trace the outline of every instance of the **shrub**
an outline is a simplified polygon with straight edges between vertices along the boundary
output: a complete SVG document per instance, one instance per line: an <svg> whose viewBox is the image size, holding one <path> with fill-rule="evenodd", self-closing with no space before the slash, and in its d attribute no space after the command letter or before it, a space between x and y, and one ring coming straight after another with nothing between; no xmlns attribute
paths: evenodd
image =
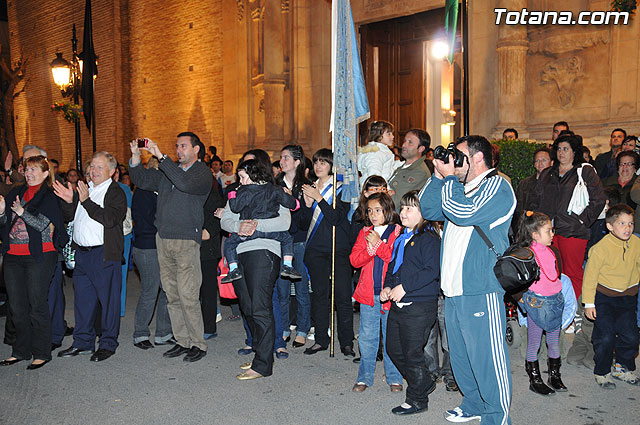
<svg viewBox="0 0 640 425"><path fill-rule="evenodd" d="M493 140L490 142L498 144L500 151L500 161L498 169L511 178L514 191L517 190L518 183L523 179L533 174L535 170L533 165L534 161L534 153L536 149L546 146L546 144L525 140Z"/></svg>

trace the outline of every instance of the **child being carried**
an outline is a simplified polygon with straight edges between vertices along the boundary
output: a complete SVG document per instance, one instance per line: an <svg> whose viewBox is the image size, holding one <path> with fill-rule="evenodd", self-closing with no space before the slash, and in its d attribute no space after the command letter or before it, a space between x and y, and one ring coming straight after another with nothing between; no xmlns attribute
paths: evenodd
<svg viewBox="0 0 640 425"><path fill-rule="evenodd" d="M240 214L240 220L253 220L274 218L278 216L280 205L295 211L300 207L299 201L275 184L270 183L269 170L265 170L259 166L256 160L250 159L238 165L238 176L241 184L236 191L231 191L228 195L230 211ZM301 275L292 267L293 253L293 240L291 235L288 231L272 232L261 232L256 230L251 236L240 236L234 232L225 242L224 251L229 267L229 272L226 277L222 278L220 282L227 283L243 278L243 274L237 267L238 260L237 246L242 242L252 239L260 238L276 240L281 243L282 252L284 265L281 272L282 277L293 279L301 279Z"/></svg>

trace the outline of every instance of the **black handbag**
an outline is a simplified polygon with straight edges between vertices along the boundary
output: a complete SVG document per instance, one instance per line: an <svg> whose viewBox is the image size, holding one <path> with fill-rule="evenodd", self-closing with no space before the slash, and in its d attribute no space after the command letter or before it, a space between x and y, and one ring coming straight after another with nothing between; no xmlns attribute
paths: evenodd
<svg viewBox="0 0 640 425"><path fill-rule="evenodd" d="M501 256L497 253L493 245L487 236L479 226L473 226L490 250L496 255L497 261L494 267L494 273L497 279L507 294L511 296L525 292L540 276L540 269L536 261L534 252L530 248L511 245Z"/></svg>

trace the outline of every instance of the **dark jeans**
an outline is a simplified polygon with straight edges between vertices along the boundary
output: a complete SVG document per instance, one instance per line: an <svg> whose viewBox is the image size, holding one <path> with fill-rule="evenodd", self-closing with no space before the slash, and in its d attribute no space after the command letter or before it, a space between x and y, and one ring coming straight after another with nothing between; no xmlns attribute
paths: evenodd
<svg viewBox="0 0 640 425"><path fill-rule="evenodd" d="M281 249L282 257L287 256L294 256L293 239L289 231L273 232L266 232L256 231L250 236L240 236L236 233L231 234L224 242L224 254L228 264L234 263L238 263L238 255L236 249L239 244L248 240L259 238L269 239L277 241L281 243Z"/></svg>
<svg viewBox="0 0 640 425"><path fill-rule="evenodd" d="M235 292L238 297L241 310L245 318L252 337L251 343L255 353L251 369L265 376L271 376L274 358L273 351L275 340L275 327L272 300L275 282L279 272L280 258L275 254L267 250L256 250L243 253L239 255L239 266L242 270L244 277L233 282Z"/></svg>
<svg viewBox="0 0 640 425"><path fill-rule="evenodd" d="M428 403L428 391L433 385L433 379L427 368L423 350L428 338L429 334L437 319L437 299L432 301L422 302L414 302L410 305L406 305L400 308L393 302L388 316L386 345L387 353L407 382L406 402L417 407L426 407Z"/></svg>
<svg viewBox="0 0 640 425"><path fill-rule="evenodd" d="M296 334L306 338L310 328L310 304L309 281L308 275L304 264L305 242L296 242L294 245L294 255L293 264L295 269L301 273L303 279L292 282L295 286L295 303L290 311L291 301L291 287L292 283L289 279L278 278L276 285L278 294L283 332L283 337L290 337L290 323L297 323ZM291 318L291 310L293 310L295 318L293 322Z"/></svg>
<svg viewBox="0 0 640 425"><path fill-rule="evenodd" d="M438 296L438 311L437 320L430 332L427 343L424 349L425 358L429 372L437 378L441 375L447 380L453 379L453 373L451 367L444 315L444 295ZM439 354L442 348L442 367L439 366ZM439 339L440 344L437 343Z"/></svg>
<svg viewBox="0 0 640 425"><path fill-rule="evenodd" d="M165 292L161 288L161 282L157 251L156 249L140 249L133 246L133 260L138 269L140 276L141 291L136 308L134 324L134 344L149 339L150 335L149 324L151 323L155 309L156 318L155 341L157 343L167 342L172 336L172 330L167 307L167 300Z"/></svg>
<svg viewBox="0 0 640 425"><path fill-rule="evenodd" d="M635 356L638 352L639 339L636 313L638 299L637 295L633 296L611 297L596 291L595 303L597 316L595 321L592 339L595 355L595 363L594 374L599 375L605 375L610 372L615 350L615 360L630 371L635 371Z"/></svg>
<svg viewBox="0 0 640 425"><path fill-rule="evenodd" d="M331 253L323 253L307 248L305 255L305 263L308 269L312 287L311 302L311 314L315 327L315 342L321 346L327 347L329 343L328 329L330 316L331 270ZM352 273L347 252L335 252L335 303L337 314L337 326L339 342L341 347L352 346L354 337L353 326L353 311L351 303L352 289L351 279Z"/></svg>
<svg viewBox="0 0 640 425"><path fill-rule="evenodd" d="M47 300L49 287L55 270L57 259L57 252L43 253L43 259L37 260L30 256L5 255L4 262L4 274L9 300L9 306L16 331L16 339L13 345L12 356L20 359L30 359L51 360L51 322Z"/></svg>
<svg viewBox="0 0 640 425"><path fill-rule="evenodd" d="M217 300L218 294L217 269L219 258L207 259L201 259L202 283L200 290L200 296L203 320L204 324L204 332L208 334L216 333L217 329L216 321L217 313Z"/></svg>

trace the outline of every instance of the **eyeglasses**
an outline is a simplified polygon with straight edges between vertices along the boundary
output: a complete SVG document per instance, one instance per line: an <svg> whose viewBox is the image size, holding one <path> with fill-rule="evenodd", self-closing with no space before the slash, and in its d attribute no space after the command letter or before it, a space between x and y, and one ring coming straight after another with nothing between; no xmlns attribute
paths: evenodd
<svg viewBox="0 0 640 425"><path fill-rule="evenodd" d="M632 166L635 167L635 163L633 162L623 162L625 163L620 163L620 167L628 167Z"/></svg>

